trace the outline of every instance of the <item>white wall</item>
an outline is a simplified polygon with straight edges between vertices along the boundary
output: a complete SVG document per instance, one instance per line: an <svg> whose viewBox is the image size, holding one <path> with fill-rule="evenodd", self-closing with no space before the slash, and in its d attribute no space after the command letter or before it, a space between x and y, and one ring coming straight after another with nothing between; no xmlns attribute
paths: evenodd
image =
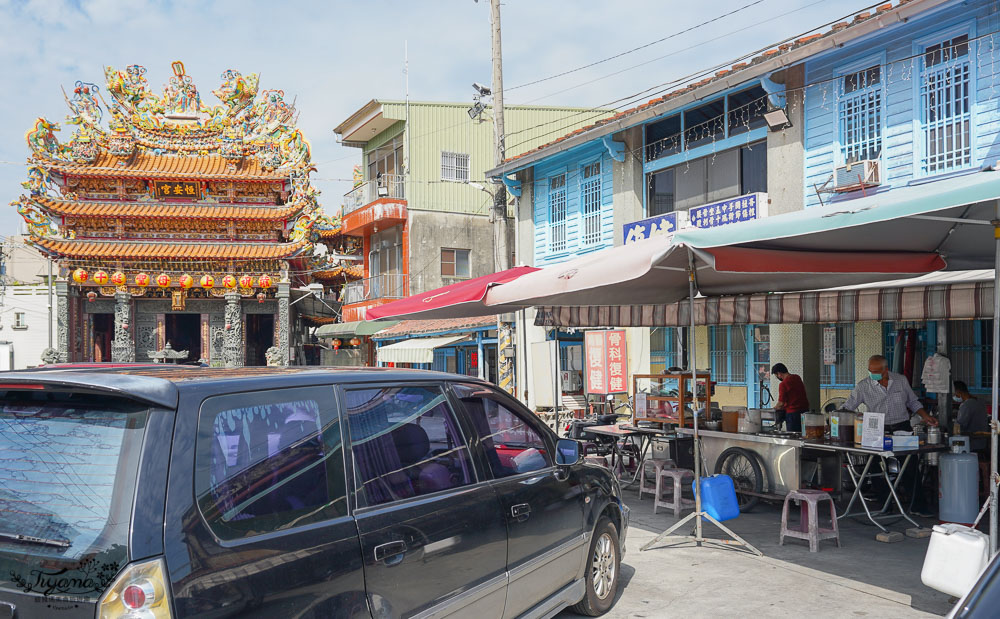
<svg viewBox="0 0 1000 619"><path fill-rule="evenodd" d="M14 356L13 369L23 369L40 365L42 352L48 345L49 335L48 291L45 285L39 286L7 286L0 299L0 341L10 342L13 346ZM24 327L15 327L17 313L24 313ZM0 367L5 367L7 357L0 361Z"/></svg>

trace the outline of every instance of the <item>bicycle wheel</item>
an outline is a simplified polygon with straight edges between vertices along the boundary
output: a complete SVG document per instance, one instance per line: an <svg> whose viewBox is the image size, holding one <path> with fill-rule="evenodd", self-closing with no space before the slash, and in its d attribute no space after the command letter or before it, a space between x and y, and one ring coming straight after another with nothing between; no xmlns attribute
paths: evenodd
<svg viewBox="0 0 1000 619"><path fill-rule="evenodd" d="M716 462L715 474L725 474L731 477L737 490L737 499L741 512L747 512L757 505L760 500L757 496L745 494L739 491L762 493L764 482L764 475L754 453L739 447L731 447L722 452Z"/></svg>

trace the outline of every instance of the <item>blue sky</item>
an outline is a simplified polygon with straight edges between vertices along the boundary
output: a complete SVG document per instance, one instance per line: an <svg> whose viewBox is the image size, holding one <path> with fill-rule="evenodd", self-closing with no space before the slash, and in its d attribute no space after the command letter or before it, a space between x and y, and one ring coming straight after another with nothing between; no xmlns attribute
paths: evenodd
<svg viewBox="0 0 1000 619"><path fill-rule="evenodd" d="M103 66L145 65L150 86L158 92L170 74L170 61L182 60L209 106L217 103L210 91L218 87L221 73L228 68L261 75L261 89L278 88L297 101L299 124L310 138L323 205L334 212L349 184L352 166L360 162L360 151L340 146L332 129L371 98L401 99L404 94L404 41L408 43L410 97L414 100L471 101L472 82L490 83L489 0L323 2L285 1L0 0L0 64L5 95L0 100L0 205L20 194L28 149L22 137L39 115L60 123L67 112L60 86L70 90L76 80L98 83L103 93ZM872 2L823 0L764 0L736 14L607 63L528 87L513 87L595 61L676 33L756 1L722 0L707 4L685 0L617 0L509 0L502 8L505 103L581 106L596 106L734 58L868 6ZM18 231L21 222L13 207L0 206L0 225L3 236ZM58 138L68 140L71 133L65 126Z"/></svg>

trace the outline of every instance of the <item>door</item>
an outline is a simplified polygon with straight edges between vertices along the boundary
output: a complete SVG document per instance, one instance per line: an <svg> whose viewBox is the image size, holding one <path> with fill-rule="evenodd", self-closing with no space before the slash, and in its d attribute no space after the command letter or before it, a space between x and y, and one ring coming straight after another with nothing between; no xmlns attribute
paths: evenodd
<svg viewBox="0 0 1000 619"><path fill-rule="evenodd" d="M164 551L174 599L175 616L346 618L368 617L358 532L349 511L341 427L332 385L243 392L180 403L171 458L164 530Z"/></svg>
<svg viewBox="0 0 1000 619"><path fill-rule="evenodd" d="M478 445L490 471L507 520L508 534L507 566L509 577L507 600L503 617L516 617L575 581L586 557L590 533L585 528L584 493L577 477L559 471L553 464L554 438L531 413L498 389L474 384L460 384L454 390L475 433Z"/></svg>
<svg viewBox="0 0 1000 619"><path fill-rule="evenodd" d="M369 604L375 618L393 618L420 615L490 618L502 617L506 588L506 526L499 502L491 484L476 470L465 435L441 387L430 385L368 385L345 389L344 395L359 507L355 516L360 534Z"/></svg>

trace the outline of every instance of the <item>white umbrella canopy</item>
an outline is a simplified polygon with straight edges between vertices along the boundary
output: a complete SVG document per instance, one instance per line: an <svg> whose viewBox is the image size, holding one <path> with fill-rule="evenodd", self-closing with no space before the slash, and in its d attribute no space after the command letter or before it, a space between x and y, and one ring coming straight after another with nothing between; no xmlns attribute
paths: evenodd
<svg viewBox="0 0 1000 619"><path fill-rule="evenodd" d="M486 299L486 306L547 305L579 306L663 304L676 302L689 296L689 269L694 264L696 290L705 296L751 292L785 292L864 283L915 276L945 268L945 262L934 253L878 252L825 252L784 249L764 249L741 247L698 248L666 237L655 237L635 243L597 252L528 274L513 282L490 289Z"/></svg>

